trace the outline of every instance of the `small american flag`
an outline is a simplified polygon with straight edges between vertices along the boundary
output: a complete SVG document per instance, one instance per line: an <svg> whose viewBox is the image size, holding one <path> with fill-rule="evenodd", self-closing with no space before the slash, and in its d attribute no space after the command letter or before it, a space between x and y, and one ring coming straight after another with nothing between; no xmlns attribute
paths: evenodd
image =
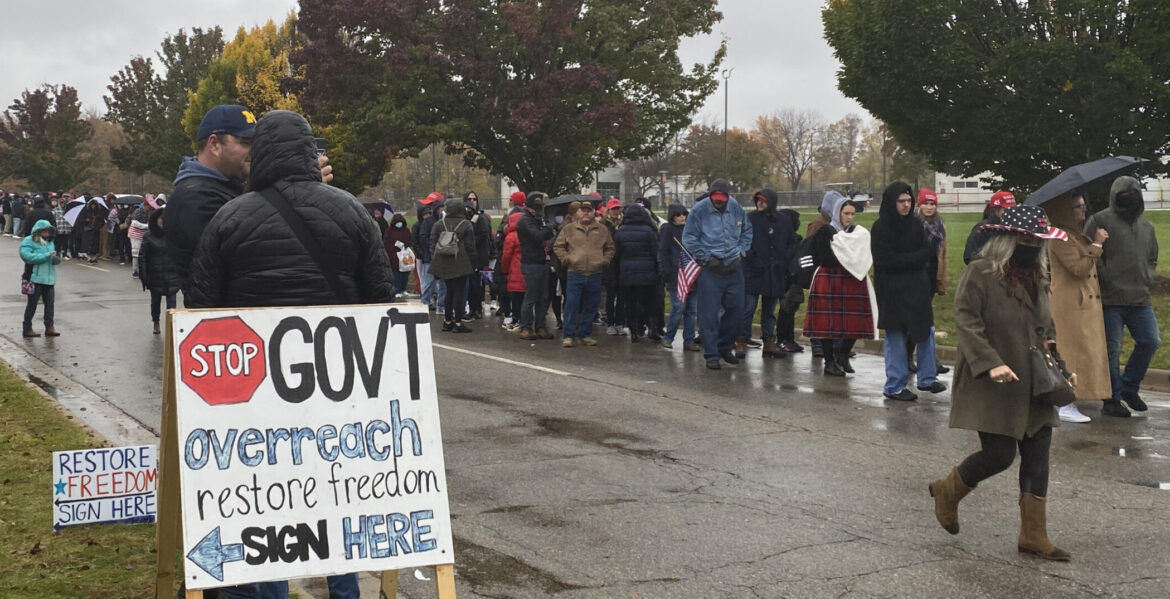
<svg viewBox="0 0 1170 599"><path fill-rule="evenodd" d="M679 266L677 273L677 284L678 294L680 301L685 303L689 295L695 281L699 275L701 268L694 260L690 253L679 243L682 252L680 253Z"/></svg>

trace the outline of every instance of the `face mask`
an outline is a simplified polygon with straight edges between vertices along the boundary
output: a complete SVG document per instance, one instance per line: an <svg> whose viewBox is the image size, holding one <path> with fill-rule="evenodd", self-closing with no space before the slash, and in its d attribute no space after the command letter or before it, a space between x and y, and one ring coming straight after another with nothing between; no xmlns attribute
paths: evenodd
<svg viewBox="0 0 1170 599"><path fill-rule="evenodd" d="M1018 267L1031 267L1035 265L1038 259L1041 247L1018 244L1014 249L1011 260Z"/></svg>
<svg viewBox="0 0 1170 599"><path fill-rule="evenodd" d="M404 223L400 222L395 223L395 225L396 228L402 228L404 227Z"/></svg>
<svg viewBox="0 0 1170 599"><path fill-rule="evenodd" d="M564 217L559 215L554 218L554 219L557 224L562 224L564 219Z"/></svg>

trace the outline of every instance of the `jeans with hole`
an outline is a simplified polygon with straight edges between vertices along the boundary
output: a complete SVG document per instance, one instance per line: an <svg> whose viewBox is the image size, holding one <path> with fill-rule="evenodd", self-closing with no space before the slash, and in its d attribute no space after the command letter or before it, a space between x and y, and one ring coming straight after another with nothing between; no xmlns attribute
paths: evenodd
<svg viewBox="0 0 1170 599"><path fill-rule="evenodd" d="M699 328L703 341L705 359L711 360L730 353L732 344L742 325L745 289L742 269L726 276L715 275L704 268L700 273L696 281L698 297Z"/></svg>
<svg viewBox="0 0 1170 599"><path fill-rule="evenodd" d="M582 338L591 336L593 323L597 316L600 301L601 281L601 274L586 275L569 271L566 277L563 324L563 336L567 338L571 337Z"/></svg>
<svg viewBox="0 0 1170 599"><path fill-rule="evenodd" d="M1105 329L1113 401L1121 401L1123 392L1137 393L1141 382L1147 371L1151 360L1160 343L1160 332L1152 307L1148 306L1103 306ZM1121 342L1126 327L1135 341L1135 346L1128 359L1123 374L1120 367Z"/></svg>
<svg viewBox="0 0 1170 599"><path fill-rule="evenodd" d="M886 379L883 389L884 394L896 395L908 386L910 376L906 349L907 335L903 330L886 329L883 344ZM917 344L917 387L928 387L937 381L937 366L935 350L934 327L931 327L929 335Z"/></svg>
<svg viewBox="0 0 1170 599"><path fill-rule="evenodd" d="M684 345L690 345L694 343L698 310L697 292L693 289L684 303L679 297L677 284L667 285L671 299L671 309L665 333L664 339L673 343L681 322L683 330L683 339Z"/></svg>

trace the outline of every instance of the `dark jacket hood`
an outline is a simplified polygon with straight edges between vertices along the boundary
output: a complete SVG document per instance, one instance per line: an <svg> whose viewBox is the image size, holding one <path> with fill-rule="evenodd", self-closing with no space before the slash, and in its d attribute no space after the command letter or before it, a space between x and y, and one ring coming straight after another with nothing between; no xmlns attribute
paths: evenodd
<svg viewBox="0 0 1170 599"><path fill-rule="evenodd" d="M465 212L465 206L463 200L455 198L446 201L444 205L444 212L445 218L456 220L466 220L467 216Z"/></svg>
<svg viewBox="0 0 1170 599"><path fill-rule="evenodd" d="M631 204L625 208L622 221L622 225L633 224L644 224L653 227L653 223L647 211L638 204Z"/></svg>
<svg viewBox="0 0 1170 599"><path fill-rule="evenodd" d="M800 214L796 210L788 209L783 209L778 211L781 214L788 217L792 223L794 231L799 230L800 222Z"/></svg>
<svg viewBox="0 0 1170 599"><path fill-rule="evenodd" d="M731 195L730 186L729 182L724 179L716 179L709 186L708 194L718 191L721 191L729 196Z"/></svg>
<svg viewBox="0 0 1170 599"><path fill-rule="evenodd" d="M769 188L765 188L753 195L753 204L755 196L763 196L766 200L766 212L773 213L776 211L778 204L778 197L776 191Z"/></svg>
<svg viewBox="0 0 1170 599"><path fill-rule="evenodd" d="M390 228L394 228L394 225L399 222L406 224L406 220L404 216L400 213L394 213L389 223Z"/></svg>
<svg viewBox="0 0 1170 599"><path fill-rule="evenodd" d="M423 220L431 213L433 207L426 205L419 205L416 210L417 220L421 222Z"/></svg>
<svg viewBox="0 0 1170 599"><path fill-rule="evenodd" d="M883 191L882 200L879 210L879 217L883 219L887 219L891 226L899 227L914 222L914 212L912 209L909 214L903 216L898 213L896 202L903 193L908 194L913 198L914 194L910 185L901 181L897 181L892 183Z"/></svg>
<svg viewBox="0 0 1170 599"><path fill-rule="evenodd" d="M164 216L165 208L163 209L155 209L149 213L148 220L149 233L152 235L162 239L164 234L164 231L162 226L158 224L159 219Z"/></svg>
<svg viewBox="0 0 1170 599"><path fill-rule="evenodd" d="M320 181L320 170L317 163L316 147L311 128L305 118L292 111L276 110L267 113L257 121L251 152L250 187L254 190L263 190L279 181Z"/></svg>
<svg viewBox="0 0 1170 599"><path fill-rule="evenodd" d="M673 224L673 219L678 216L688 214L688 210L683 205L675 203L676 204L670 204L667 209L667 222Z"/></svg>
<svg viewBox="0 0 1170 599"><path fill-rule="evenodd" d="M1111 187L1109 197L1109 205L1119 217L1131 224L1144 213L1144 199L1141 185L1138 179L1130 176L1117 177Z"/></svg>

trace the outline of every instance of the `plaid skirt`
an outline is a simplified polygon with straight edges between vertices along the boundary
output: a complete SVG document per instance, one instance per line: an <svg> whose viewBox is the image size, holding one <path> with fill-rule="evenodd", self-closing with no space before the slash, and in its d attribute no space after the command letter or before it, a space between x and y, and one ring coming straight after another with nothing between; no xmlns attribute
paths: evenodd
<svg viewBox="0 0 1170 599"><path fill-rule="evenodd" d="M811 283L803 330L805 337L812 339L875 339L875 320L867 281L855 279L843 266L818 267Z"/></svg>

